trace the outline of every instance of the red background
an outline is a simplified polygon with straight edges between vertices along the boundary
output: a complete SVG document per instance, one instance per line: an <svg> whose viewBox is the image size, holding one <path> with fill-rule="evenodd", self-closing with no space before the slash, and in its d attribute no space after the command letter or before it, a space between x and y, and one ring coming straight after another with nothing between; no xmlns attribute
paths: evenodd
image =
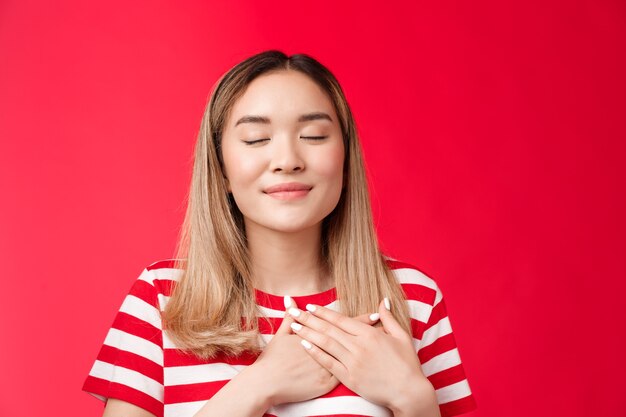
<svg viewBox="0 0 626 417"><path fill-rule="evenodd" d="M1 1L0 5L0 248L3 269L0 323L0 415L15 417L45 415L83 416L100 415L103 405L80 389L124 295L146 264L172 256L191 167L190 159L205 102L217 77L244 57L274 47L289 53L306 52L328 66L340 80L356 117L369 170L380 240L390 255L413 263L438 281L444 293L467 375L479 406L476 416L580 416L625 415L626 289L625 241L626 85L626 6L622 1L438 2L158 2Z"/></svg>

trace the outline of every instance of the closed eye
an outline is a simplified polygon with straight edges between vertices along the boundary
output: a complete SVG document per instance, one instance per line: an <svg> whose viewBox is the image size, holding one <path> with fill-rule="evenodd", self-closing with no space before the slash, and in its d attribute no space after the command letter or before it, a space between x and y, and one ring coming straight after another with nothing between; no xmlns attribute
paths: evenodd
<svg viewBox="0 0 626 417"><path fill-rule="evenodd" d="M317 141L323 140L329 137L327 136L301 136L302 139ZM244 140L243 142L247 144L247 145L251 145L265 141L271 140L268 138L263 138L261 139L252 140L248 141Z"/></svg>
<svg viewBox="0 0 626 417"><path fill-rule="evenodd" d="M265 141L270 140L269 138L262 138L264 139L260 139L248 141L244 140L244 141L247 145L251 145Z"/></svg>
<svg viewBox="0 0 626 417"><path fill-rule="evenodd" d="M302 139L317 140L322 140L327 138L329 136L301 136Z"/></svg>

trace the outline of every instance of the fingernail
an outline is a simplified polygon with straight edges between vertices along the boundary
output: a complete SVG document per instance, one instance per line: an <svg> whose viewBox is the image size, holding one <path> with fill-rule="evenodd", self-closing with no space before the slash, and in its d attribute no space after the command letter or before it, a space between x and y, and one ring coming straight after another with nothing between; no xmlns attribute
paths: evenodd
<svg viewBox="0 0 626 417"><path fill-rule="evenodd" d="M291 297L287 295L285 296L284 297L284 305L286 309L291 307L293 305L293 301Z"/></svg>
<svg viewBox="0 0 626 417"><path fill-rule="evenodd" d="M288 313L289 311L289 314L295 317L299 317L301 313L299 312L301 311L296 308L289 308Z"/></svg>
<svg viewBox="0 0 626 417"><path fill-rule="evenodd" d="M295 331L300 331L302 329L302 325L298 323L291 323L291 328Z"/></svg>
<svg viewBox="0 0 626 417"><path fill-rule="evenodd" d="M307 304L306 307L306 309L310 312L315 312L316 310L316 306L311 304Z"/></svg>
<svg viewBox="0 0 626 417"><path fill-rule="evenodd" d="M370 315L369 318L371 321L375 321L379 319L380 317L379 313L374 313Z"/></svg>
<svg viewBox="0 0 626 417"><path fill-rule="evenodd" d="M308 350L310 350L312 347L312 345L307 341L303 339L302 341L301 339L301 344Z"/></svg>
<svg viewBox="0 0 626 417"><path fill-rule="evenodd" d="M391 308L389 299L386 296L384 299L384 304L386 309L390 311Z"/></svg>

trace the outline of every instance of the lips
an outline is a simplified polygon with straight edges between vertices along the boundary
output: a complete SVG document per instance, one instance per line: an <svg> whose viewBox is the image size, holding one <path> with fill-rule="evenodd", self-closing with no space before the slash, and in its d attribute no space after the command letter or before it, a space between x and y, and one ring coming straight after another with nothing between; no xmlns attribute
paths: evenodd
<svg viewBox="0 0 626 417"><path fill-rule="evenodd" d="M310 191L313 187L309 185L301 183L293 182L288 183L283 183L274 185L265 189L264 192L268 194L283 192L300 191Z"/></svg>

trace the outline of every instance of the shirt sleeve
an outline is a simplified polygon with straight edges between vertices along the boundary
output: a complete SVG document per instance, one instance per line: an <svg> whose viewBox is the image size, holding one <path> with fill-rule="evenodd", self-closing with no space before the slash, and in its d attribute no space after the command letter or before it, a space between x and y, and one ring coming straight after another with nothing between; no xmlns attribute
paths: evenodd
<svg viewBox="0 0 626 417"><path fill-rule="evenodd" d="M157 291L154 285L154 272L144 269L125 298L103 343L95 362L84 383L83 390L104 401L111 397L131 403L148 411L158 417L163 417L163 356L162 325Z"/></svg>
<svg viewBox="0 0 626 417"><path fill-rule="evenodd" d="M424 373L435 389L442 417L452 416L465 413L474 410L477 406L469 386L457 347L441 290L435 283L435 299L421 339L418 345L418 356Z"/></svg>

